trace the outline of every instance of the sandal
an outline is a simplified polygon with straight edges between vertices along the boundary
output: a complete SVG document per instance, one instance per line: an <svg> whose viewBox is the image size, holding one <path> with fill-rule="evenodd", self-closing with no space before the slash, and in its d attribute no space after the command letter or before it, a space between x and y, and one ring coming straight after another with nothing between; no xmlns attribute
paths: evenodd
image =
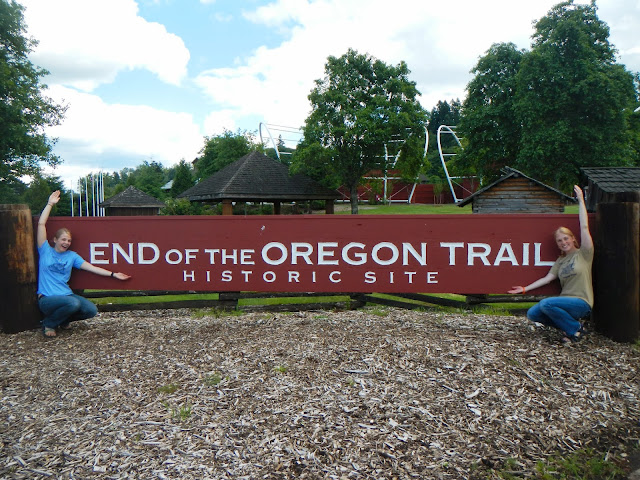
<svg viewBox="0 0 640 480"><path fill-rule="evenodd" d="M57 336L56 330L54 328L44 327L42 329L42 333L45 339L49 339L54 338Z"/></svg>
<svg viewBox="0 0 640 480"><path fill-rule="evenodd" d="M586 332L581 324L580 329L573 335L566 335L561 338L561 342L564 344L576 343L582 340L586 333Z"/></svg>

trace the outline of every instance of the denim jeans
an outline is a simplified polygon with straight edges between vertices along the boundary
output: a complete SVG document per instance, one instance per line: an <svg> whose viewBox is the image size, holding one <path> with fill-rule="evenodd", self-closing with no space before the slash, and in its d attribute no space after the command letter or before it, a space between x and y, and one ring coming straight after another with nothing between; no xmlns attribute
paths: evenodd
<svg viewBox="0 0 640 480"><path fill-rule="evenodd" d="M579 319L588 315L591 311L589 304L585 301L577 297L561 296L546 298L528 310L527 316L530 320L560 329L570 336L574 335L580 330L581 326Z"/></svg>
<svg viewBox="0 0 640 480"><path fill-rule="evenodd" d="M61 325L66 324L73 321L91 318L97 315L97 307L92 302L81 296L74 294L70 295L50 296L42 296L38 302L39 307L45 317L42 321L43 326L49 328L56 328Z"/></svg>

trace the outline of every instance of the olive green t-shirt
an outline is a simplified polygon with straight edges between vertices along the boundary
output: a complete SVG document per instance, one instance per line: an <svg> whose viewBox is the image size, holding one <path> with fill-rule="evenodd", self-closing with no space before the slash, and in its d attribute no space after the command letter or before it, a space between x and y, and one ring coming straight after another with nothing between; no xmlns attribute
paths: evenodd
<svg viewBox="0 0 640 480"><path fill-rule="evenodd" d="M559 257L549 272L559 278L562 288L560 296L568 296L577 297L583 299L592 307L594 302L591 269L593 260L594 252L593 248L590 249L580 248L564 257Z"/></svg>

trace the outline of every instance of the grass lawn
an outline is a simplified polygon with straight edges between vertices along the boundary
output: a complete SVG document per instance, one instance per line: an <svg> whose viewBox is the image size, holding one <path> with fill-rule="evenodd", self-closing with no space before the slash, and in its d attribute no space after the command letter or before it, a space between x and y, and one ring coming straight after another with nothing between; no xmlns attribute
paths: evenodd
<svg viewBox="0 0 640 480"><path fill-rule="evenodd" d="M400 214L407 215L430 214L472 214L471 204L460 207L454 204L428 205L420 204L393 203L385 205L373 205L363 204L359 205L359 214L366 215L395 215ZM341 204L336 204L335 209L335 214L351 214L350 204L345 203Z"/></svg>
<svg viewBox="0 0 640 480"><path fill-rule="evenodd" d="M364 215L419 215L426 214L430 215L437 214L472 214L472 208L470 204L460 207L454 204L442 204L438 205L426 204L416 204L395 203L385 205L381 204L377 205L359 204L359 214ZM350 204L346 203L340 203L335 205L335 214L350 214ZM578 205L570 205L565 207L565 214L578 214Z"/></svg>

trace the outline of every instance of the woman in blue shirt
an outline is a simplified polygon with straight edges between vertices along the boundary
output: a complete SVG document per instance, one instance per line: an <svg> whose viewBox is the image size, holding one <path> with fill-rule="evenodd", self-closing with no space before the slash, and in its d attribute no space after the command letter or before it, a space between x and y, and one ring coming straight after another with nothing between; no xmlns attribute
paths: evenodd
<svg viewBox="0 0 640 480"><path fill-rule="evenodd" d="M95 305L84 297L74 294L68 284L73 267L104 276L110 276L120 280L126 280L131 277L123 273L115 273L88 263L77 253L69 249L72 241L71 233L65 228L58 230L53 238L53 247L47 240L46 223L52 208L60 199L60 191L55 191L51 195L39 218L37 230L37 242L39 255L38 296L38 304L45 317L42 321L43 327L43 335L47 338L55 337L57 328L66 326L72 321L85 319L94 317L97 313L97 309Z"/></svg>

